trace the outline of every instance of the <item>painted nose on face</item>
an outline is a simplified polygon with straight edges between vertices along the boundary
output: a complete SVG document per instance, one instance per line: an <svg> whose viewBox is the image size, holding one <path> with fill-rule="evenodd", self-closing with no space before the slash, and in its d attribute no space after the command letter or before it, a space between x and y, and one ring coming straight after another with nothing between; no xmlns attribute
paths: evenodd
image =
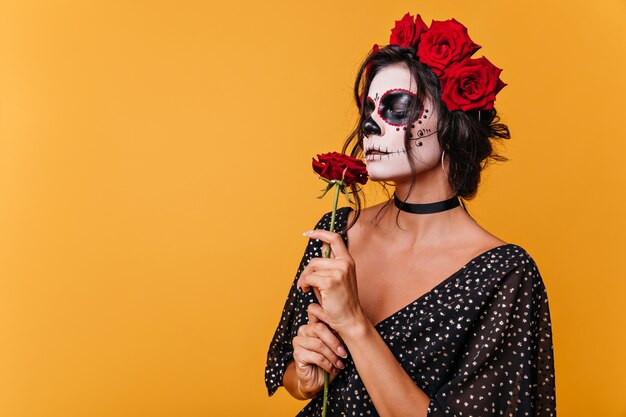
<svg viewBox="0 0 626 417"><path fill-rule="evenodd" d="M368 136L373 135L381 135L381 130L379 125L375 122L371 116L370 115L363 123L363 129L364 133Z"/></svg>

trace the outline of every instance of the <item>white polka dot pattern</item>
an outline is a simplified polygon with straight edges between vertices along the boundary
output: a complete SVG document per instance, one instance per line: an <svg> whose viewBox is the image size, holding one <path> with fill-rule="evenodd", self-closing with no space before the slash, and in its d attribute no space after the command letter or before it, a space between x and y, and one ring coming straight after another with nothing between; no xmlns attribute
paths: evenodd
<svg viewBox="0 0 626 417"><path fill-rule="evenodd" d="M556 416L554 366L551 322L546 290L534 260L522 247L514 244L505 244L484 252L473 259L430 291L380 322L375 327L402 367L414 381L430 398L427 417L450 416ZM313 291L306 293L297 291L296 284L301 272L313 257L321 257L321 241L310 239L286 300L280 321L269 347L265 372L265 380L269 397L281 386L286 363L293 358L292 340L301 325L308 323L307 306L312 302L318 302ZM326 416L379 416L349 355L344 361L345 366L329 387L329 407ZM295 417L321 416L323 396L320 391ZM337 210L335 230L343 230L351 207L343 207ZM320 219L315 228L330 230L331 211ZM347 235L341 234L347 246Z"/></svg>

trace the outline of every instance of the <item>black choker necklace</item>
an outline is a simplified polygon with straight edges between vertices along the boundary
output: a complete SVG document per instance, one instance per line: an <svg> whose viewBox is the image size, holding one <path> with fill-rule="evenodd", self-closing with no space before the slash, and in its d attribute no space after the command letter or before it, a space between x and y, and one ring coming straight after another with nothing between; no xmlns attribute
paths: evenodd
<svg viewBox="0 0 626 417"><path fill-rule="evenodd" d="M426 214L440 212L454 208L460 205L459 197L456 195L449 199L431 203L404 203L394 194L394 198L395 206L399 209L406 212L418 214Z"/></svg>

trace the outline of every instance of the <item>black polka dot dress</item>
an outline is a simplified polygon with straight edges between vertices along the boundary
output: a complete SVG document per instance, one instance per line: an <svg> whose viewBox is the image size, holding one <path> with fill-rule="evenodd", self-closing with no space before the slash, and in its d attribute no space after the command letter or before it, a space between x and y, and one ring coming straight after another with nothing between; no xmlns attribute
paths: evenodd
<svg viewBox="0 0 626 417"><path fill-rule="evenodd" d="M490 249L477 256L431 290L375 325L376 329L405 371L430 398L427 416L556 416L555 382L551 322L546 290L534 260L522 247L509 243ZM295 288L299 275L313 257L321 257L322 240L310 239L287 297L279 323L269 347L265 372L265 381L270 397L281 384L286 365L293 357L292 340L300 326L308 323L307 306L317 301L314 291L300 292ZM329 386L327 416L379 416L347 349L348 357L342 360L345 366ZM321 416L323 389L298 413L296 417ZM338 208L335 223L335 231L345 228L351 207ZM331 212L320 219L314 228L330 230ZM347 233L341 235L348 246Z"/></svg>

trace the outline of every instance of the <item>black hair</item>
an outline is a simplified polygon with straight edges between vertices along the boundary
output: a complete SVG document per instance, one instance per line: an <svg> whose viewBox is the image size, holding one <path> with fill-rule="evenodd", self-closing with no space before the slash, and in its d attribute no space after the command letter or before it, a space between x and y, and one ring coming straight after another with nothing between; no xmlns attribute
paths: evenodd
<svg viewBox="0 0 626 417"><path fill-rule="evenodd" d="M370 85L375 75L384 67L398 63L406 65L417 84L417 100L413 100L407 112L408 120L416 120L422 111L422 104L428 96L432 102L438 117L437 133L439 144L449 158L448 178L451 187L460 198L463 208L467 211L462 199L469 200L475 197L481 177L482 170L495 161L506 161L509 159L496 153L491 140L501 140L510 138L509 128L501 122L495 108L491 110L457 111L450 112L441 98L441 88L439 79L428 66L419 62L415 48L395 45L387 45L369 54L363 61L359 69L354 85L354 96L360 116L355 128L350 134L343 145L342 152L348 154L347 150L351 147L349 155L356 158L362 158L364 149L362 139L364 135L363 125L367 117L365 113L365 104ZM352 223L343 230L344 233L355 224L360 214L362 204L356 183L350 187L356 209ZM408 157L411 162L413 149L410 145L411 131L407 128L404 139ZM393 199L386 187L388 183L383 181L381 185L389 199L380 210L379 214ZM413 183L416 178L416 167L411 163ZM408 196L397 196L405 202ZM413 187L412 183L409 195Z"/></svg>

